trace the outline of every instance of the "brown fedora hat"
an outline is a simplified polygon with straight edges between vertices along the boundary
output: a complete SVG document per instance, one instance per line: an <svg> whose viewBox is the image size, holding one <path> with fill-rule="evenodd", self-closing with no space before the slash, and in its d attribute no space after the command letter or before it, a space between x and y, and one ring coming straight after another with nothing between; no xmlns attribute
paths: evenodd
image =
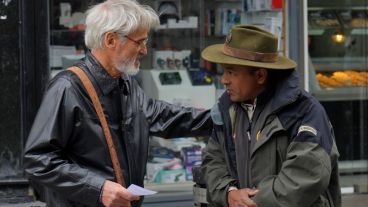
<svg viewBox="0 0 368 207"><path fill-rule="evenodd" d="M297 66L295 62L287 57L279 56L277 51L278 41L276 36L271 33L254 26L244 25L238 25L233 27L228 35L224 44L217 44L209 46L202 51L201 55L205 60L216 63L223 64L241 65L271 69L293 69Z"/></svg>

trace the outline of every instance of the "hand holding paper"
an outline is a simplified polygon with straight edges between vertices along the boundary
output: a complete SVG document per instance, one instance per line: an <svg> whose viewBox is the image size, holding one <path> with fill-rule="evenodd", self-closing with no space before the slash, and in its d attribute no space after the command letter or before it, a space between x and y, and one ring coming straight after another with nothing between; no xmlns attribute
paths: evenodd
<svg viewBox="0 0 368 207"><path fill-rule="evenodd" d="M129 192L135 195L140 196L152 195L158 193L155 191L149 190L133 184L131 184L127 189Z"/></svg>

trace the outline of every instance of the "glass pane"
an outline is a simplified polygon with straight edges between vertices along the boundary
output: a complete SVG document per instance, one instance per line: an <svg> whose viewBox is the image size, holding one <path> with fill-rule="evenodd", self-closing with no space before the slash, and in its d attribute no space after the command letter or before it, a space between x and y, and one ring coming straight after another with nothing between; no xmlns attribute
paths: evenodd
<svg viewBox="0 0 368 207"><path fill-rule="evenodd" d="M20 178L22 175L21 163L22 153L22 148L20 120L21 113L20 106L20 77L19 48L18 41L19 43L19 13L17 1L1 2L0 5L0 40L1 44L0 51L0 102L4 104L0 105L1 118L0 121L0 180L6 180L14 178Z"/></svg>
<svg viewBox="0 0 368 207"><path fill-rule="evenodd" d="M309 67L310 81L310 90L320 101L326 110L334 127L337 145L340 153L340 161L339 165L341 176L341 182L343 189L348 186L354 192L367 192L368 152L368 109L367 105L368 95L368 1L364 0L348 1L349 0L326 1L320 1L314 0L308 2L308 42L310 61Z"/></svg>

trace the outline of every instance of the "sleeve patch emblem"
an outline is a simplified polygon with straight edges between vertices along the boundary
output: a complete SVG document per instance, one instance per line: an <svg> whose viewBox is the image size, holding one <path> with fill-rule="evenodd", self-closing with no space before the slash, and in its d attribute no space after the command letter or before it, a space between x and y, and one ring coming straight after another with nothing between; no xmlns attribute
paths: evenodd
<svg viewBox="0 0 368 207"><path fill-rule="evenodd" d="M301 125L298 130L297 136L298 135L302 132L309 132L315 135L316 137L317 135L317 130L314 128L310 126L305 125Z"/></svg>

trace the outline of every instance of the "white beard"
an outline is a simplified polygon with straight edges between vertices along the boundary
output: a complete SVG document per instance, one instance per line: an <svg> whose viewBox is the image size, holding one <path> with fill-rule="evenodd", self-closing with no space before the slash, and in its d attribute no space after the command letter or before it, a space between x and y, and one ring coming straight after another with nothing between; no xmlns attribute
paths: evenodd
<svg viewBox="0 0 368 207"><path fill-rule="evenodd" d="M139 65L137 68L135 65L135 60L133 59L129 59L131 60L126 60L121 62L121 63L116 64L116 66L117 70L123 73L123 75L133 76L137 74L139 71Z"/></svg>

